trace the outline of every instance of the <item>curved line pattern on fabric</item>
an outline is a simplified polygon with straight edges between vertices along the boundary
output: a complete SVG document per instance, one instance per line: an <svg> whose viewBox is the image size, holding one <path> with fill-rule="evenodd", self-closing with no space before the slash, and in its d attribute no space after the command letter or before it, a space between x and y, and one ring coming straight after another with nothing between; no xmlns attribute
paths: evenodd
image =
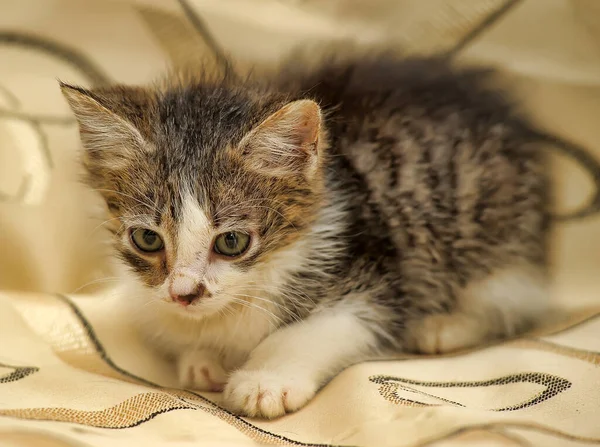
<svg viewBox="0 0 600 447"><path fill-rule="evenodd" d="M111 79L95 64L79 51L60 42L26 33L9 31L0 31L0 45L24 46L24 47L40 51L57 58L70 65L74 68L82 73L90 82L96 86L110 83Z"/></svg>
<svg viewBox="0 0 600 447"><path fill-rule="evenodd" d="M594 185L595 191L587 201L587 203L577 210L563 214L554 215L553 218L558 221L567 221L585 218L594 214L600 212L600 161L590 154L590 152L583 147L554 135L547 133L538 132L534 135L558 152L563 154L570 158L580 166L583 170L588 172Z"/></svg>
<svg viewBox="0 0 600 447"><path fill-rule="evenodd" d="M0 45L19 46L39 51L61 60L76 69L94 85L108 84L111 80L105 73L84 55L75 49L63 44L52 40L21 32L7 31L0 31ZM53 163L50 150L48 146L47 137L40 124L56 124L57 119L47 119L43 117L28 116L17 111L2 109L0 115L25 121L29 124L39 140L43 157L49 170L53 168ZM21 181L17 195L13 196L0 192L0 201L9 202L19 202L28 195L32 183L27 177ZM13 107L18 106L18 99L8 91L9 97L17 99L17 103L13 103ZM65 118L58 118L59 124L65 124ZM67 124L75 123L75 120L68 120ZM3 88L2 92L8 89Z"/></svg>
<svg viewBox="0 0 600 447"><path fill-rule="evenodd" d="M7 375L0 376L0 384L4 384L18 381L26 377L39 371L39 367L23 367L11 365L0 363L0 367L8 368L15 370Z"/></svg>
<svg viewBox="0 0 600 447"><path fill-rule="evenodd" d="M514 434L506 432L509 430L519 430L530 431L558 438L569 441L587 444L600 444L600 438L596 438L574 435L558 430L554 428L534 423L506 421L508 422L483 423L471 425L464 427L460 427L435 437L416 444L411 447L426 447L436 445L438 442L452 439L464 434L468 434L477 431L481 431L499 434L512 441L514 441L519 445L526 447L530 447L532 444L520 436L517 438Z"/></svg>
<svg viewBox="0 0 600 447"><path fill-rule="evenodd" d="M431 406L435 405L403 398L397 394L397 390L401 388L420 394L424 394L455 406L466 407L466 405L406 387L405 384L433 388L471 388L507 385L517 383L529 383L546 386L544 390L523 402L510 406L489 410L499 412L520 410L540 403L550 399L570 388L573 384L564 378L543 372L525 372L483 381L444 382L422 381L391 376L373 376L369 378L370 381L380 385L380 394L387 400L424 406Z"/></svg>

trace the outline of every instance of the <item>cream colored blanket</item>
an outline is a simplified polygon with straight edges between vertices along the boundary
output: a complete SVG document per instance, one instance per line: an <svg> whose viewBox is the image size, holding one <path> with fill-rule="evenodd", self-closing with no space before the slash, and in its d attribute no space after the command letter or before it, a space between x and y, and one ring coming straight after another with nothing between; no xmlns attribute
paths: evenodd
<svg viewBox="0 0 600 447"><path fill-rule="evenodd" d="M571 446L600 444L600 167L600 0L188 0L206 25L198 29L174 0L0 0L0 445L21 446L246 446L259 444L309 446L511 446L516 445ZM271 422L238 418L219 407L219 394L198 394L174 389L174 371L145 349L118 308L112 286L116 282L106 261L102 227L94 217L99 203L77 181L76 157L79 149L77 129L58 90L56 78L89 86L106 81L148 82L169 66L182 64L199 56L212 57L222 49L244 62L271 63L295 45L349 39L365 45L394 45L415 52L449 51L461 62L483 62L501 67L515 93L545 128L586 148L581 154L554 150L553 166L558 209L573 216L554 226L554 296L563 310L562 318L536 334L454 356L404 359L355 365L334 380L302 411Z"/></svg>

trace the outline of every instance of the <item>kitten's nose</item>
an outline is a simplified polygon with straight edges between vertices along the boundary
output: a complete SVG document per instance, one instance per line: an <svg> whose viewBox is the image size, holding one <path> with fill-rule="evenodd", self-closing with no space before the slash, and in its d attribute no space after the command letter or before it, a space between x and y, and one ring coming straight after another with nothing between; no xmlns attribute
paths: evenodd
<svg viewBox="0 0 600 447"><path fill-rule="evenodd" d="M171 286L169 290L170 295L173 301L179 303L185 307L191 304L204 296L206 289L204 285L198 284L191 290L186 290L187 293L179 293Z"/></svg>

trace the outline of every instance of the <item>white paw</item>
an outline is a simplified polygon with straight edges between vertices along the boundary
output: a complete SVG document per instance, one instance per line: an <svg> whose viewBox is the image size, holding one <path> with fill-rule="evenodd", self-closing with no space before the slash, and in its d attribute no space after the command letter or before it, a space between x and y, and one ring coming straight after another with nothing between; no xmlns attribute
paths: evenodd
<svg viewBox="0 0 600 447"><path fill-rule="evenodd" d="M289 374L281 373L276 371L264 370L249 371L245 370L239 370L232 375L224 391L224 405L234 412L253 417L275 418L297 410L305 405L316 393L318 384L306 379Z"/></svg>
<svg viewBox="0 0 600 447"><path fill-rule="evenodd" d="M455 351L471 347L481 342L486 338L487 332L485 328L485 323L461 314L437 314L425 317L421 320L415 322L409 327L411 332L415 349L419 352L426 354L437 354Z"/></svg>
<svg viewBox="0 0 600 447"><path fill-rule="evenodd" d="M198 351L190 351L181 355L178 362L178 373L179 383L181 387L203 391L218 392L222 391L228 378L228 374L223 368L217 355L207 350L200 350Z"/></svg>

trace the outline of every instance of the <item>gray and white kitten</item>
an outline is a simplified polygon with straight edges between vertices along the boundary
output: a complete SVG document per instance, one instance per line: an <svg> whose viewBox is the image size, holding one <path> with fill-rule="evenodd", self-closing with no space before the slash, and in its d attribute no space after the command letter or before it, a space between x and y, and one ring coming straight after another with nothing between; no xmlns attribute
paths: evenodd
<svg viewBox="0 0 600 447"><path fill-rule="evenodd" d="M121 299L131 308L133 320L154 345L175 359L181 385L201 390L224 391L225 406L244 415L274 418L303 407L332 376L351 364L401 351L440 353L469 347L487 340L513 335L527 328L548 305L545 281L548 188L536 134L501 96L485 87L486 74L477 70L451 68L442 59L399 59L381 56L347 62L331 62L312 68L291 62L272 75L240 80L234 76L200 76L147 88L118 85L90 90L63 84L62 89L79 122L88 184L101 193L113 218L110 222L117 254L130 268L135 290Z"/></svg>

